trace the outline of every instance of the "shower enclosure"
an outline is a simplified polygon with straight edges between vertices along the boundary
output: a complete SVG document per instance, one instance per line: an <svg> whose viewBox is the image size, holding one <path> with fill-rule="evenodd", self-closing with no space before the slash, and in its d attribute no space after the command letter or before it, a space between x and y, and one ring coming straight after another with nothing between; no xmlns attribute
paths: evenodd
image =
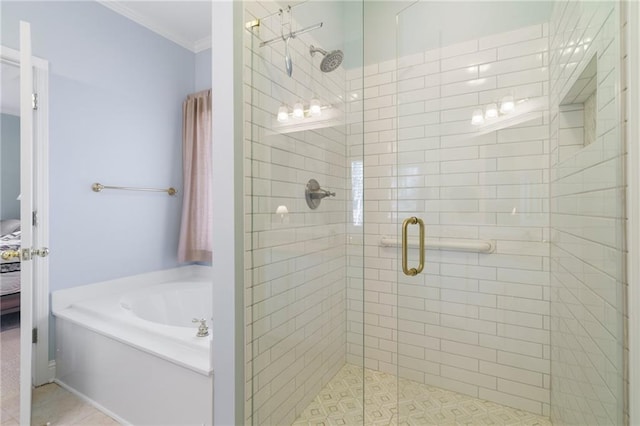
<svg viewBox="0 0 640 426"><path fill-rule="evenodd" d="M623 424L627 421L625 356L624 201L621 53L620 27L624 24L621 5L614 2L330 2L311 0L291 4L271 2L245 2L244 52L246 193L246 402L247 424L424 424L551 421L561 424ZM339 51L342 63L336 67L323 61Z"/></svg>

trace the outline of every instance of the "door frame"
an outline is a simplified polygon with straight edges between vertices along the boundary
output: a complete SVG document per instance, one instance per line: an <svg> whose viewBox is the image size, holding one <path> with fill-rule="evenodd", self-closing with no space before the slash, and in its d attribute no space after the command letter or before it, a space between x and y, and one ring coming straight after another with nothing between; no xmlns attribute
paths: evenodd
<svg viewBox="0 0 640 426"><path fill-rule="evenodd" d="M34 229L34 239L40 247L49 247L49 134L48 130L49 108L49 65L48 61L32 56L34 91L38 94L37 103L38 107L34 119L34 150L35 154L34 174L34 184L37 189L34 194L34 207L38 213L38 225ZM50 315L49 298L49 261L35 262L34 273L35 282L33 296L34 303L33 312L33 324L38 330L38 342L34 347L32 365L32 377L33 385L38 386L52 381L55 377L55 361L49 361L49 319ZM0 45L0 61L19 66L20 62L20 51Z"/></svg>

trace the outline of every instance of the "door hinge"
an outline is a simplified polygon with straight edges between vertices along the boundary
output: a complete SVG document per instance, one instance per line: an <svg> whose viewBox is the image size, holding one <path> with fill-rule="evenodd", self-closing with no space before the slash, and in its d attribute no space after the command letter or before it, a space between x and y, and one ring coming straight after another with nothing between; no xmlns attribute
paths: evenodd
<svg viewBox="0 0 640 426"><path fill-rule="evenodd" d="M32 109L34 110L38 110L38 95L37 93L33 93L32 96Z"/></svg>
<svg viewBox="0 0 640 426"><path fill-rule="evenodd" d="M33 328L32 331L32 343L34 343L34 344L38 342L38 333L37 328Z"/></svg>
<svg viewBox="0 0 640 426"><path fill-rule="evenodd" d="M32 225L33 227L37 227L38 225L38 218L37 211L33 211L32 214Z"/></svg>

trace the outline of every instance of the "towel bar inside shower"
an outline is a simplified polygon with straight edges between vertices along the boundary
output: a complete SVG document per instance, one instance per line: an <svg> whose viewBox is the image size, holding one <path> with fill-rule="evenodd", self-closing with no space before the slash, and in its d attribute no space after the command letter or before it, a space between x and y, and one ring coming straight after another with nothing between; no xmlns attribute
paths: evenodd
<svg viewBox="0 0 640 426"><path fill-rule="evenodd" d="M425 249L432 249L449 250L473 252L486 253L493 253L495 250L496 244L494 240L479 240L457 239L426 239ZM400 246L401 241L393 237L383 236L380 240L380 245L384 247L396 247ZM417 239L408 239L408 248L418 248L419 246Z"/></svg>

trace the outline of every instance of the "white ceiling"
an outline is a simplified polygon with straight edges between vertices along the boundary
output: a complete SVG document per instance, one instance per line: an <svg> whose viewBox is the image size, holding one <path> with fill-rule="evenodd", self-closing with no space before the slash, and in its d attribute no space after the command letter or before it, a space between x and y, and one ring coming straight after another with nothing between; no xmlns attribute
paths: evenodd
<svg viewBox="0 0 640 426"><path fill-rule="evenodd" d="M174 42L196 53L211 47L211 22L212 12L211 1L205 0L167 1L139 0L135 1L97 0L102 5L124 16Z"/></svg>

